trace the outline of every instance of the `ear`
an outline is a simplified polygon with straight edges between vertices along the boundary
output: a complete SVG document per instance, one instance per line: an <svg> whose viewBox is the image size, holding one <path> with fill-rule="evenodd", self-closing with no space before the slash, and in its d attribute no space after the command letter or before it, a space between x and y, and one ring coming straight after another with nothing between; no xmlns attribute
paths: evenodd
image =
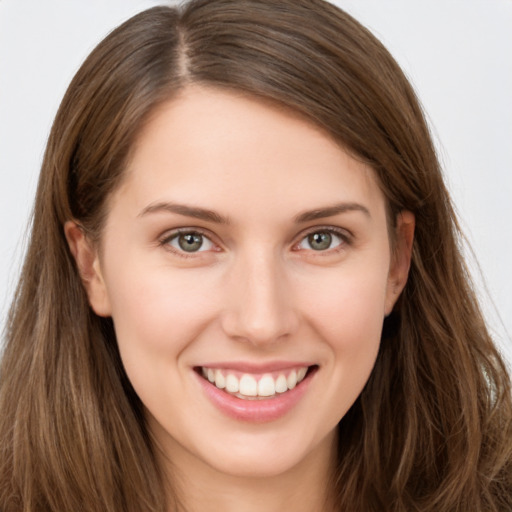
<svg viewBox="0 0 512 512"><path fill-rule="evenodd" d="M395 246L392 256L388 278L386 293L385 312L386 316L390 314L407 281L410 266L414 236L415 222L415 217L413 213L409 211L403 211L398 214L397 219L395 235Z"/></svg>
<svg viewBox="0 0 512 512"><path fill-rule="evenodd" d="M111 307L101 269L97 249L87 237L82 227L73 221L67 221L64 226L65 235L71 252L76 262L77 267L91 306L95 313L100 316L107 317L111 315Z"/></svg>

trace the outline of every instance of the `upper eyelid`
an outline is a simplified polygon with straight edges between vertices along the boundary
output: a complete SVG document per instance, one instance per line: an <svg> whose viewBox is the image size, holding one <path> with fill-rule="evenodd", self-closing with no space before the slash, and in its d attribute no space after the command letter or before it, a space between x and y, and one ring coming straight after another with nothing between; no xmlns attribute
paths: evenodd
<svg viewBox="0 0 512 512"><path fill-rule="evenodd" d="M345 228L338 227L326 225L321 226L314 226L303 231L296 237L299 240L301 240L309 235L313 233L320 232L328 232L336 234L344 238L351 238L354 236L351 231Z"/></svg>
<svg viewBox="0 0 512 512"><path fill-rule="evenodd" d="M158 238L159 242L163 243L172 239L181 234L196 233L206 237L213 243L218 244L214 240L215 236L210 232L202 228L194 227L185 227L183 228L177 228L165 231Z"/></svg>

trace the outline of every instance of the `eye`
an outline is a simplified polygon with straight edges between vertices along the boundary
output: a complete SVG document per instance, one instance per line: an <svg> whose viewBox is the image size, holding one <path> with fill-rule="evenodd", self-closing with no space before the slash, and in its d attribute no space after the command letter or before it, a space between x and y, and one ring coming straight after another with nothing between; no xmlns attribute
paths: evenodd
<svg viewBox="0 0 512 512"><path fill-rule="evenodd" d="M301 240L297 246L300 249L319 251L325 251L336 248L347 242L346 238L347 237L331 229L322 229L310 233Z"/></svg>
<svg viewBox="0 0 512 512"><path fill-rule="evenodd" d="M162 244L172 247L175 251L179 252L194 253L208 251L214 248L213 242L202 233L194 231L187 231L185 232L178 232L163 240Z"/></svg>

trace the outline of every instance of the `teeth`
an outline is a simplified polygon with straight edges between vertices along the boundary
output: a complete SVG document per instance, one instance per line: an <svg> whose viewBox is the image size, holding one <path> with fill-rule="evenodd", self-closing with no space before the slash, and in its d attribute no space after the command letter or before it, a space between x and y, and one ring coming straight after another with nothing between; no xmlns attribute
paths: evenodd
<svg viewBox="0 0 512 512"><path fill-rule="evenodd" d="M279 393L282 393L288 390L286 377L285 376L281 374L276 380L275 385L275 391Z"/></svg>
<svg viewBox="0 0 512 512"><path fill-rule="evenodd" d="M240 380L239 389L240 394L247 396L258 396L258 385L256 379L248 374L244 374Z"/></svg>
<svg viewBox="0 0 512 512"><path fill-rule="evenodd" d="M305 378L308 368L304 367L293 369L287 374L283 372L275 375L265 374L258 380L251 374L243 374L239 377L228 370L201 367L201 371L203 377L220 389L225 389L228 393L237 394L240 398L247 397L272 397L292 389Z"/></svg>
<svg viewBox="0 0 512 512"><path fill-rule="evenodd" d="M226 390L232 393L237 393L239 390L239 380L234 375L230 374L228 374L226 378Z"/></svg>
<svg viewBox="0 0 512 512"><path fill-rule="evenodd" d="M287 385L289 389L293 389L296 386L297 382L297 374L294 369L289 375L287 379Z"/></svg>
<svg viewBox="0 0 512 512"><path fill-rule="evenodd" d="M224 376L220 370L215 370L215 384L218 388L223 389L226 387L226 380Z"/></svg>
<svg viewBox="0 0 512 512"><path fill-rule="evenodd" d="M276 391L276 385L271 375L265 375L258 381L258 396L262 396L266 397L275 395Z"/></svg>

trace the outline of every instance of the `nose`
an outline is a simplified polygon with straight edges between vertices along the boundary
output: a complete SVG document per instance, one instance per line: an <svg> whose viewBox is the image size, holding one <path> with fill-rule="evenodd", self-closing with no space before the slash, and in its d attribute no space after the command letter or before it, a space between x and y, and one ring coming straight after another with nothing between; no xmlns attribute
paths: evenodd
<svg viewBox="0 0 512 512"><path fill-rule="evenodd" d="M294 297L287 283L287 277L281 261L274 255L259 253L240 259L231 270L225 290L228 296L226 301L229 305L224 312L222 320L223 331L230 337L245 341L258 346L268 345L288 337L296 330L298 323L298 316L294 308Z"/></svg>

